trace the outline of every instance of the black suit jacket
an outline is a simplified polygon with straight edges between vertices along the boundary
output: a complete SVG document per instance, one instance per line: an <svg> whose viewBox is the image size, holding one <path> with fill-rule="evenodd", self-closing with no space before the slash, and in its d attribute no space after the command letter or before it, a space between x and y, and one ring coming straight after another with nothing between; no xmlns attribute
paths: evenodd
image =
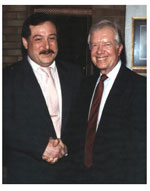
<svg viewBox="0 0 150 191"><path fill-rule="evenodd" d="M7 183L61 183L70 182L67 175L69 166L69 157L66 157L60 160L54 165L47 163L41 159L43 153L48 143L49 137L57 138L55 132L42 92L31 67L26 59L25 60L5 69L3 73L3 118L4 148L4 152L7 150ZM70 127L68 122L71 106L72 108L72 103L76 96L80 84L81 76L81 72L78 67L72 64L56 61L56 65L58 70L60 80L62 95L62 121L61 138L66 145L67 143L67 132ZM6 150L5 144L7 148Z"/></svg>
<svg viewBox="0 0 150 191"><path fill-rule="evenodd" d="M78 132L75 141L79 143L78 147L74 148L73 154L75 152L74 160L78 167L80 166L77 177L78 177L80 183L146 183L146 84L145 77L140 76L128 69L123 65L122 65L111 90L106 101L96 135L93 152L93 164L92 168L88 169L83 166L84 156L84 151L85 137L87 126L89 108L92 96L98 76L93 76L86 79L82 88L80 107L79 115L76 119L76 127L78 127ZM80 172L83 176L78 176ZM74 129L74 135L76 130Z"/></svg>

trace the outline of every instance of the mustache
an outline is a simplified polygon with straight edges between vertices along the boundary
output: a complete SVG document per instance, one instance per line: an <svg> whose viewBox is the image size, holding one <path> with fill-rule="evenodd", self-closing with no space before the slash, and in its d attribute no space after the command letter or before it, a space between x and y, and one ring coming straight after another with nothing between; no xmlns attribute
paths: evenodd
<svg viewBox="0 0 150 191"><path fill-rule="evenodd" d="M56 53L51 49L47 49L49 50L43 50L38 54L43 54L54 53L52 54Z"/></svg>

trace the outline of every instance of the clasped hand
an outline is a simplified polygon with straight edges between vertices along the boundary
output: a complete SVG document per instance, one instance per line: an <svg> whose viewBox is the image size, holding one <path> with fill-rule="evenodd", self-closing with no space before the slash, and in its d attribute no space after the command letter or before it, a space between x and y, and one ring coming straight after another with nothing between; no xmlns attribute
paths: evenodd
<svg viewBox="0 0 150 191"><path fill-rule="evenodd" d="M57 162L58 160L59 159L63 157L63 156L67 154L67 148L65 144L60 140L62 139L53 139L51 136L48 143L48 144L42 156L42 159L52 164Z"/></svg>

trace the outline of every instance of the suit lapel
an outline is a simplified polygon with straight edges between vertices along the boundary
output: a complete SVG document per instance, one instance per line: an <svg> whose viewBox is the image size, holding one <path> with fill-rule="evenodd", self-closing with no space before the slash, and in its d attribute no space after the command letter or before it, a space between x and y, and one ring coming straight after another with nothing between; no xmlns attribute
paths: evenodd
<svg viewBox="0 0 150 191"><path fill-rule="evenodd" d="M41 119L43 119L48 124L51 129L52 134L56 136L52 122L50 117L49 114L44 97L39 84L35 76L29 63L27 61L23 64L24 70L24 81L23 79L25 91L28 92L32 107L36 109L34 110L41 114Z"/></svg>
<svg viewBox="0 0 150 191"><path fill-rule="evenodd" d="M126 98L125 97L125 93L124 93L127 87L128 81L127 76L125 72L126 70L124 66L122 65L114 83L109 94L105 104L101 118L101 122L100 120L99 127L97 133L98 135L102 130L103 132L103 127L107 128L105 127L109 126L106 124L109 123L111 119L109 118L108 120L108 116L112 116L116 114L114 113L118 113L122 111L119 110L123 108L121 107L124 107Z"/></svg>
<svg viewBox="0 0 150 191"><path fill-rule="evenodd" d="M84 110L87 114L87 119L88 117L89 109L92 97L96 83L99 76L99 73L98 75L90 76L87 80L85 84L86 87L82 88L86 90L81 90L84 92L83 101L85 102L84 105Z"/></svg>
<svg viewBox="0 0 150 191"><path fill-rule="evenodd" d="M71 75L70 75L68 70L59 62L56 63L56 64L59 76L61 88L62 96L62 123L61 134L64 134L64 131L67 129L63 127L66 127L67 125L69 114L71 103L72 94L71 87L71 78L70 80Z"/></svg>

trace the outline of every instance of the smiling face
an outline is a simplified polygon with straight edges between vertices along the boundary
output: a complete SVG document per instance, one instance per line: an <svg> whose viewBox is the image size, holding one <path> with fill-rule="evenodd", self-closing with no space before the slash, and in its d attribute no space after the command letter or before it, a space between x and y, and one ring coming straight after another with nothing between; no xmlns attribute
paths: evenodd
<svg viewBox="0 0 150 191"><path fill-rule="evenodd" d="M93 63L96 67L100 69L102 74L107 74L114 68L117 63L119 59L119 57L123 48L123 45L118 46L116 39L115 41L116 34L115 30L112 27L106 26L104 28L94 31L91 35L90 42L91 54L91 58Z"/></svg>
<svg viewBox="0 0 150 191"><path fill-rule="evenodd" d="M27 51L30 58L36 63L42 66L42 67L46 67L52 64L52 63L57 55L58 51L57 38L57 34L55 25L51 22L49 21L47 21L43 23L35 26L31 25L30 26L31 34L28 39L22 38L22 41L24 46Z"/></svg>

